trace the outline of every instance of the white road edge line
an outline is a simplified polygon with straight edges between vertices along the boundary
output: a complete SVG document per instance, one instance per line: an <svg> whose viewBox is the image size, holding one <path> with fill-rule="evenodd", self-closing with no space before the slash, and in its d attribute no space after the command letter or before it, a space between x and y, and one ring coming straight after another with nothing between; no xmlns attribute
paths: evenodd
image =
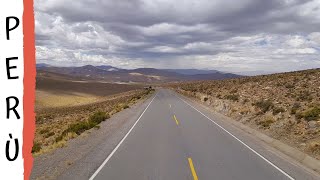
<svg viewBox="0 0 320 180"><path fill-rule="evenodd" d="M210 118L194 107L187 102L183 99L176 95L176 97L177 97L185 103L201 114L212 122L224 131L234 138L258 156L268 163L283 174L291 180L296 180L280 168L267 159L263 156L253 149L248 145L242 141L234 135L220 125Z"/></svg>
<svg viewBox="0 0 320 180"><path fill-rule="evenodd" d="M134 124L127 133L118 144L109 155L100 166L90 178L89 180L93 180L98 174L111 158L120 146L131 132L136 125L144 114L153 101L157 95L157 93L150 102L142 113L139 117Z"/></svg>

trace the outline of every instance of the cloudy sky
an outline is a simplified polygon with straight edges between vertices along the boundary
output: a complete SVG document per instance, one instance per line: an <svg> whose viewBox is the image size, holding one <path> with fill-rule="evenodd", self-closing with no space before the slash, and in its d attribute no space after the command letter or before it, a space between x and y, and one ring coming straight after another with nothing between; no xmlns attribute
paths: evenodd
<svg viewBox="0 0 320 180"><path fill-rule="evenodd" d="M320 67L320 0L199 0L47 0L43 1L35 0L36 37L37 63L45 63L62 66L77 66L89 64L96 65L104 64L124 68L150 67L161 68L186 68L215 69L234 72L247 71L287 71Z"/></svg>

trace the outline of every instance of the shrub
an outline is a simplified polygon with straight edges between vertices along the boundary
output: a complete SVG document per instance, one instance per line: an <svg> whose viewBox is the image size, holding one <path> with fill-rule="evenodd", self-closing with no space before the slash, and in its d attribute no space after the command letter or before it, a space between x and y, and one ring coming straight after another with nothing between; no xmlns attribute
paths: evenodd
<svg viewBox="0 0 320 180"><path fill-rule="evenodd" d="M41 131L38 133L43 134L50 132L49 131L46 127L46 129L39 130Z"/></svg>
<svg viewBox="0 0 320 180"><path fill-rule="evenodd" d="M291 110L291 114L296 114L297 110L301 107L300 103L296 102L297 103L294 103Z"/></svg>
<svg viewBox="0 0 320 180"><path fill-rule="evenodd" d="M32 153L34 153L38 152L42 149L41 145L42 144L38 142L34 142L32 149Z"/></svg>
<svg viewBox="0 0 320 180"><path fill-rule="evenodd" d="M308 91L302 91L298 94L297 99L297 101L311 101L312 99L311 93Z"/></svg>
<svg viewBox="0 0 320 180"><path fill-rule="evenodd" d="M90 122L96 123L97 124L101 123L101 122L106 120L106 119L110 118L109 114L107 114L104 112L98 111L100 112L97 112L90 116L89 121Z"/></svg>
<svg viewBox="0 0 320 180"><path fill-rule="evenodd" d="M314 153L316 152L320 152L320 143L318 142L311 142L308 147L308 150Z"/></svg>
<svg viewBox="0 0 320 180"><path fill-rule="evenodd" d="M266 117L265 119L258 122L257 124L260 125L265 128L269 128L270 127L273 122L274 124L274 119L271 117Z"/></svg>
<svg viewBox="0 0 320 180"><path fill-rule="evenodd" d="M270 110L270 109L274 107L273 103L269 100L263 100L259 101L253 104L254 105L259 108L260 108L261 111L265 113L266 112Z"/></svg>
<svg viewBox="0 0 320 180"><path fill-rule="evenodd" d="M232 89L234 90L230 91L231 94L237 93L237 89Z"/></svg>
<svg viewBox="0 0 320 180"><path fill-rule="evenodd" d="M304 113L304 118L308 121L317 120L320 116L320 107L315 107L309 110Z"/></svg>
<svg viewBox="0 0 320 180"><path fill-rule="evenodd" d="M249 102L249 98L248 100L247 98L243 100L243 102L244 104Z"/></svg>
<svg viewBox="0 0 320 180"><path fill-rule="evenodd" d="M90 129L96 126L107 119L110 118L109 114L107 114L104 112L99 111L95 113L89 117L88 121L82 121L69 125L69 126L66 130L62 132L63 133L54 140L57 142L58 142L62 140L65 136L67 134L70 132L77 133L75 134L79 135L85 131Z"/></svg>
<svg viewBox="0 0 320 180"><path fill-rule="evenodd" d="M55 138L55 142L58 142L62 140L65 135L63 132L62 134Z"/></svg>
<svg viewBox="0 0 320 180"><path fill-rule="evenodd" d="M300 112L299 112L295 114L295 116L297 119L301 119L305 116Z"/></svg>
<svg viewBox="0 0 320 180"><path fill-rule="evenodd" d="M56 134L54 132L50 132L46 134L45 137L46 138L48 138Z"/></svg>
<svg viewBox="0 0 320 180"><path fill-rule="evenodd" d="M233 95L226 95L225 98L226 99L234 101L238 101L239 99L239 95L235 94L231 94Z"/></svg>
<svg viewBox="0 0 320 180"><path fill-rule="evenodd" d="M205 97L204 99L205 103L208 99L208 97Z"/></svg>
<svg viewBox="0 0 320 180"><path fill-rule="evenodd" d="M71 124L67 130L63 133L64 135L68 133L69 132L73 132L77 134L78 135L79 135L84 132L84 131L89 129L95 126L93 125L96 123L90 123L86 121L81 121L83 122L74 123L76 124Z"/></svg>
<svg viewBox="0 0 320 180"><path fill-rule="evenodd" d="M279 114L280 113L285 112L285 109L282 107L274 107L273 110L273 115Z"/></svg>
<svg viewBox="0 0 320 180"><path fill-rule="evenodd" d="M285 87L289 89L294 88L294 85L292 84L286 84Z"/></svg>

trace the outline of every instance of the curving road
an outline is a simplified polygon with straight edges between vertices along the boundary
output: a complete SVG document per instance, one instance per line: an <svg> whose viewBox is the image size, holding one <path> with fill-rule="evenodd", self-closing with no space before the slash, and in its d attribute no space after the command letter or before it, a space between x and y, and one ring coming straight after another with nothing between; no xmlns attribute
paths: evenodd
<svg viewBox="0 0 320 180"><path fill-rule="evenodd" d="M262 180L315 179L316 177L310 172L275 152L248 135L220 120L216 119L202 108L168 90L159 90L130 130L103 163L95 172L90 179L101 180L124 180L128 179L135 180L195 180L199 179L204 180Z"/></svg>

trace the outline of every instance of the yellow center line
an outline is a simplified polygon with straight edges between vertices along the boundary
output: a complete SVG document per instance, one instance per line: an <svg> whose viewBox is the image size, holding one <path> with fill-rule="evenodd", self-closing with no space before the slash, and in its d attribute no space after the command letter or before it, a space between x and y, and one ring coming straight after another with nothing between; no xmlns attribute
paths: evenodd
<svg viewBox="0 0 320 180"><path fill-rule="evenodd" d="M194 166L191 158L188 158L189 163L191 172L193 176L193 178L194 180L198 180L198 179Z"/></svg>
<svg viewBox="0 0 320 180"><path fill-rule="evenodd" d="M177 119L175 115L173 116L175 121L177 125L179 125L179 121Z"/></svg>

